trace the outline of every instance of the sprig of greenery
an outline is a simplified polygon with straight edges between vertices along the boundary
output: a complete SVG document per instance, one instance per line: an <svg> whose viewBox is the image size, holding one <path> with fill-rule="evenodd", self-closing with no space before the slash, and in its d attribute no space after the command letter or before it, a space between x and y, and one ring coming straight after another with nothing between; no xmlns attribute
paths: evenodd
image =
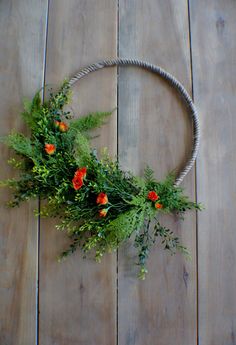
<svg viewBox="0 0 236 345"><path fill-rule="evenodd" d="M89 113L88 115L81 117L78 119L71 121L70 127L82 133L85 133L93 129L98 128L105 124L106 120L111 116L112 112L112 111L108 112L99 112Z"/></svg>

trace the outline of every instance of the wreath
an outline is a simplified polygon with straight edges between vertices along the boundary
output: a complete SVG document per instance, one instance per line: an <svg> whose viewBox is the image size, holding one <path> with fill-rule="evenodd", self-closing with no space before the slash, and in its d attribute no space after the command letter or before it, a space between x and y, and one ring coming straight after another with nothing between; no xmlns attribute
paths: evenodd
<svg viewBox="0 0 236 345"><path fill-rule="evenodd" d="M196 157L199 138L196 110L189 96L181 84L173 77L159 67L135 60L120 60L104 61L85 68L69 81L65 81L56 93L50 92L48 99L42 102L40 92L36 93L32 101L24 100L24 110L22 114L23 119L30 130L30 136L13 131L3 139L4 143L14 151L16 155L7 162L20 171L18 177L0 182L2 186L7 186L13 189L13 199L7 203L11 207L17 207L21 202L31 199L45 200L45 204L34 214L47 217L58 217L60 221L56 228L60 230L66 230L71 242L68 249L62 252L60 259L65 258L79 247L85 253L92 250L95 254L96 261L100 261L104 253L116 250L121 244L132 236L137 252L137 263L140 267L139 276L143 280L147 272L146 263L150 250L156 240L160 239L163 247L173 253L177 251L188 254L187 250L171 230L161 225L159 221L159 215L163 213L176 213L181 216L189 209L201 209L201 205L191 201L184 194L179 184L190 169ZM104 67L120 64L134 64L145 68L157 73L166 79L179 90L190 108L194 123L194 142L192 154L184 170L177 178L174 173L169 174L164 181L157 181L151 168L146 166L143 177L134 176L131 172L123 171L118 160L110 157L105 148L100 156L90 146L91 130L101 126L107 121L112 112L99 112L76 118L63 108L71 100L71 86L79 79L90 72Z"/></svg>

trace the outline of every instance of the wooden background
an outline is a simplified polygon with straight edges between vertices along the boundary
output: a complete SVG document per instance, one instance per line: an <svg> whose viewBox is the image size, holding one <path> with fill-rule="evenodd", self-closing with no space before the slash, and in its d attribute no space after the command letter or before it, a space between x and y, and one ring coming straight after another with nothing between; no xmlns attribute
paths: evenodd
<svg viewBox="0 0 236 345"><path fill-rule="evenodd" d="M10 129L24 130L19 114L22 109L22 98L32 96L36 90L46 84L58 86L65 77L73 75L78 69L103 58L134 57L160 65L178 78L193 97L199 111L202 127L202 142L196 166L183 182L187 195L204 203L206 209L197 215L193 212L188 214L184 222L168 217L162 220L172 227L192 252L192 261L188 262L180 255L172 257L155 246L149 261L149 274L144 282L136 280L136 268L132 265L134 253L131 246L125 244L116 255L107 255L100 265L90 260L84 261L79 252L62 264L57 263L56 256L67 243L65 235L56 231L53 222L37 219L32 215L37 203L22 205L18 210L7 210L2 203L8 199L8 191L1 192L0 244L0 345L227 345L236 345L236 211L235 157L236 103L236 2L231 0L56 0L0 0L0 134L7 134ZM74 88L73 110L78 116L88 111L105 110L118 107L117 115L102 129L102 135L93 143L97 146L108 146L111 152L118 153L123 166L141 175L146 162L154 167L158 178L162 178L169 170L182 166L191 144L191 127L184 107L174 91L164 82L150 73L134 68L112 68L89 75ZM13 172L5 163L10 152L1 146L1 178L12 176Z"/></svg>

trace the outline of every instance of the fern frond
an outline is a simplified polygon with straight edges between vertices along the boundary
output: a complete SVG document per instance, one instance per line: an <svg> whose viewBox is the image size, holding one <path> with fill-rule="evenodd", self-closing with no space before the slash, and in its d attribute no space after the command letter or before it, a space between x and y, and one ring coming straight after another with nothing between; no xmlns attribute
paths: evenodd
<svg viewBox="0 0 236 345"><path fill-rule="evenodd" d="M18 153L29 158L33 158L34 156L33 148L31 140L20 133L16 133L12 132L12 133L2 139L2 140L6 145L14 150Z"/></svg>
<svg viewBox="0 0 236 345"><path fill-rule="evenodd" d="M38 122L41 116L41 113L42 103L40 95L40 91L38 91L35 95L32 101L28 100L29 99L24 99L23 103L24 107L24 111L21 114L25 122L31 130L38 127L37 126Z"/></svg>
<svg viewBox="0 0 236 345"><path fill-rule="evenodd" d="M18 183L18 181L14 179L8 179L4 180L1 180L0 183L0 187L3 187L16 188L16 187Z"/></svg>
<svg viewBox="0 0 236 345"><path fill-rule="evenodd" d="M89 142L85 136L78 131L76 134L74 142L74 157L76 162L78 166L84 166L88 165L91 155L91 151L90 147Z"/></svg>
<svg viewBox="0 0 236 345"><path fill-rule="evenodd" d="M126 239L128 239L134 231L141 227L144 221L144 211L142 210L141 212L137 212L137 208L134 208L121 214L116 218L109 223L105 229L106 241L110 246L116 248L119 244L120 243Z"/></svg>
<svg viewBox="0 0 236 345"><path fill-rule="evenodd" d="M70 127L78 130L81 132L87 132L90 130L100 127L104 124L106 120L112 113L112 111L108 112L99 112L91 113L87 115L77 119L73 121L71 121Z"/></svg>
<svg viewBox="0 0 236 345"><path fill-rule="evenodd" d="M156 181L154 177L154 171L148 166L147 166L144 171L144 177L146 184L148 184L152 183Z"/></svg>

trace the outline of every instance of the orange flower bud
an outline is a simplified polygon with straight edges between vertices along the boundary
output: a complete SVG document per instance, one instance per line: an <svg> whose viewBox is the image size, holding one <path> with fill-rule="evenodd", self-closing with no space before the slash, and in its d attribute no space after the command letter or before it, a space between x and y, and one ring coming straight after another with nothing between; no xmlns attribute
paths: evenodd
<svg viewBox="0 0 236 345"><path fill-rule="evenodd" d="M104 205L108 203L108 198L106 193L100 192L102 193L99 193L96 200L97 204Z"/></svg>
<svg viewBox="0 0 236 345"><path fill-rule="evenodd" d="M66 123L61 121L55 120L54 123L57 128L60 128L58 129L62 132L66 132L67 131L69 127Z"/></svg>
<svg viewBox="0 0 236 345"><path fill-rule="evenodd" d="M156 209L160 209L163 208L163 205L159 203L156 203L155 206Z"/></svg>
<svg viewBox="0 0 236 345"><path fill-rule="evenodd" d="M59 130L62 132L66 132L67 131L69 127L68 126L65 122L60 122L59 125Z"/></svg>
<svg viewBox="0 0 236 345"><path fill-rule="evenodd" d="M45 146L45 150L47 154L52 155L56 150L56 146L54 144L50 144L46 143Z"/></svg>
<svg viewBox="0 0 236 345"><path fill-rule="evenodd" d="M106 217L108 210L106 209L102 209L100 210L99 211L99 216L102 217Z"/></svg>

